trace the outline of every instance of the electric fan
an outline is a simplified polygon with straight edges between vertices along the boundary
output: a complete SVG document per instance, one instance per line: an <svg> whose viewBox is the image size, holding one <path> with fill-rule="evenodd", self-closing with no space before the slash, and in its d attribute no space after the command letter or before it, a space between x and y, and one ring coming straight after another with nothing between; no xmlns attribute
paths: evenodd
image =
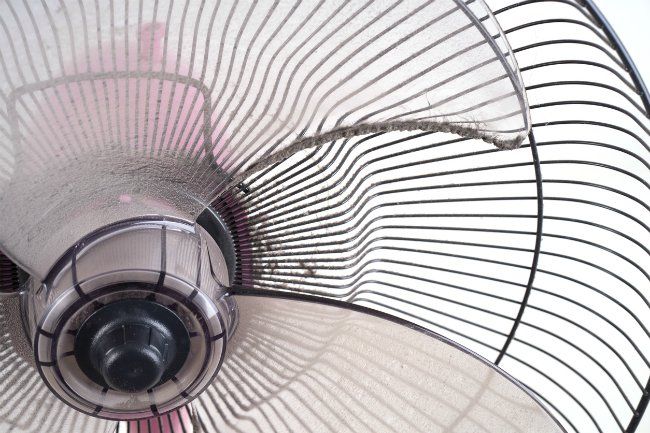
<svg viewBox="0 0 650 433"><path fill-rule="evenodd" d="M0 432L344 432L640 432L650 396L650 274L650 176L650 97L630 57L591 0L285 1L183 0L0 2L0 391Z"/></svg>

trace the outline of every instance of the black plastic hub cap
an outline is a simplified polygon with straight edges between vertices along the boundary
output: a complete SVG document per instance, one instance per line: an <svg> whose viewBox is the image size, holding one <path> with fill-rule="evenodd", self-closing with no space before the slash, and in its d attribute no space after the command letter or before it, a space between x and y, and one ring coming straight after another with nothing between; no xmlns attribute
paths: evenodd
<svg viewBox="0 0 650 433"><path fill-rule="evenodd" d="M190 344L189 334L181 319L172 311L166 307L155 302L139 299L117 301L102 307L85 320L79 329L75 338L74 353L78 364L83 372L92 380L100 386L124 392L135 393L146 391L171 379L182 367L188 355Z"/></svg>

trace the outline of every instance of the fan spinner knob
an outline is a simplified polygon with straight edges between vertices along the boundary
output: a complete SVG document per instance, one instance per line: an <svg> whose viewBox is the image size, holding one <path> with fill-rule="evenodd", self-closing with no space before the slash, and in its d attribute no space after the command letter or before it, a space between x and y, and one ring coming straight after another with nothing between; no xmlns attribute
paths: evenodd
<svg viewBox="0 0 650 433"><path fill-rule="evenodd" d="M144 300L123 300L112 303L101 308L93 314L82 324L75 338L74 351L79 365L86 375L99 385L124 392L140 392L148 390L168 380L178 372L187 358L190 346L189 334L182 321L173 311L152 301Z"/></svg>

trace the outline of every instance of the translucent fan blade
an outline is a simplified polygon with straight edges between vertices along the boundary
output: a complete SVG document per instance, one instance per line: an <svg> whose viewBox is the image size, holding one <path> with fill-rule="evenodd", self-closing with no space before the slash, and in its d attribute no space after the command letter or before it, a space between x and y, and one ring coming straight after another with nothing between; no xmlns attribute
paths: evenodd
<svg viewBox="0 0 650 433"><path fill-rule="evenodd" d="M257 296L236 296L241 315L240 322L216 381L199 399L195 406L204 431L235 432L357 432L551 433L564 431L526 389L493 365L448 340L410 324L398 323L343 303L322 304L293 299Z"/></svg>
<svg viewBox="0 0 650 433"><path fill-rule="evenodd" d="M261 167L303 148L338 138L377 130L410 129L450 131L487 140L501 147L516 147L529 129L528 109L519 73L505 38L483 1L438 0L408 1L205 1L86 2L63 0L59 2L1 2L0 12L0 245L15 261L41 278L65 249L93 229L126 218L157 214L193 219L242 171Z"/></svg>
<svg viewBox="0 0 650 433"><path fill-rule="evenodd" d="M25 338L21 325L17 298L0 299L0 428L0 432L25 433L57 432L64 433L113 433L115 429L115 422L98 419L81 414L58 399L47 387L39 375L33 362L32 350Z"/></svg>

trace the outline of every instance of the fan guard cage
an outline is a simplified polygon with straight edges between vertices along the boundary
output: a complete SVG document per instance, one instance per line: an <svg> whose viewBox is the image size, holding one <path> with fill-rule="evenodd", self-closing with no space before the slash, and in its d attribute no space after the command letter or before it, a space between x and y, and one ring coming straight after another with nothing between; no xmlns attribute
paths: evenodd
<svg viewBox="0 0 650 433"><path fill-rule="evenodd" d="M517 150L503 152L474 140L438 133L380 133L340 140L301 152L248 177L213 204L237 228L241 249L239 283L241 289L288 291L330 297L374 308L425 326L460 343L495 362L533 390L569 432L635 432L650 398L650 334L647 328L650 316L650 226L650 139L650 98L632 61L608 23L591 1L554 0L504 1L489 2L512 47L526 85L533 125L528 141ZM208 431L219 425L211 410L200 408L199 414ZM212 402L230 390L226 388L213 392ZM219 406L203 398L206 408Z"/></svg>
<svg viewBox="0 0 650 433"><path fill-rule="evenodd" d="M306 149L247 177L220 196L212 205L231 225L238 252L235 289L242 292L290 291L334 298L374 308L427 327L462 344L499 365L531 389L569 432L635 432L650 400L650 302L650 225L650 96L623 45L591 0L494 0L488 2L511 44L525 83L533 121L532 132L520 149L501 153L488 144L443 133L417 132L386 132L336 140L316 148ZM219 382L200 397L195 419L205 431L218 431L218 427L246 412L245 402L220 401L231 390L226 382ZM18 269L0 254L0 284L5 288L17 286ZM9 349L0 353L0 370L16 357ZM27 393L17 406L29 405ZM244 388L260 385L242 382ZM131 432L142 427L129 424ZM147 423L166 423L162 418Z"/></svg>

